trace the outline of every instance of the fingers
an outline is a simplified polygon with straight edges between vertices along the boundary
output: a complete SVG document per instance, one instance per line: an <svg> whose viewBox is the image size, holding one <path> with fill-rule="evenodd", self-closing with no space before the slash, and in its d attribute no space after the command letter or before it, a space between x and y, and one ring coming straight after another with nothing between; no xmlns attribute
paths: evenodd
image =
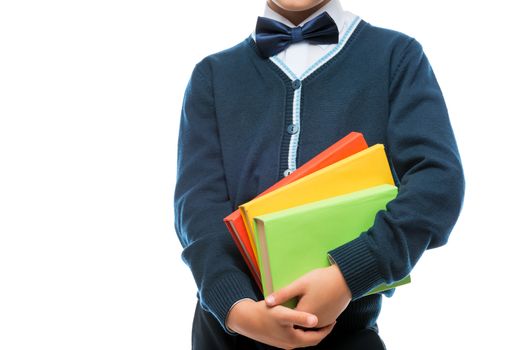
<svg viewBox="0 0 524 350"><path fill-rule="evenodd" d="M305 327L311 328L316 326L318 322L317 316L313 314L301 311L297 311L283 306L278 305L273 309L276 313L277 317L281 324L286 325L299 325Z"/></svg>
<svg viewBox="0 0 524 350"><path fill-rule="evenodd" d="M271 307L277 305L281 304L297 296L301 296L304 291L302 280L298 279L287 286L282 288L278 291L271 294L265 298L266 305Z"/></svg>
<svg viewBox="0 0 524 350"><path fill-rule="evenodd" d="M314 330L309 330L295 329L295 340L300 343L300 347L309 346L314 346L319 344L333 329L336 323L336 321L331 324L321 328Z"/></svg>

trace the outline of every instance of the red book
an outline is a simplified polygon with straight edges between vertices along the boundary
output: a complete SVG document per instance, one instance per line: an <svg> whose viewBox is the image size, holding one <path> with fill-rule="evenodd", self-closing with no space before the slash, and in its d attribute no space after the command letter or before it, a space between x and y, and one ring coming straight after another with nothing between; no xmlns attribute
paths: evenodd
<svg viewBox="0 0 524 350"><path fill-rule="evenodd" d="M261 196L278 188L286 185L305 176L359 152L367 148L368 146L362 134L357 132L352 132L341 139L298 168L292 173L279 181L255 197ZM243 221L240 211L238 209L223 219L223 220L249 268L258 286L262 290L260 278L260 272L256 255L255 255L251 245L247 230Z"/></svg>

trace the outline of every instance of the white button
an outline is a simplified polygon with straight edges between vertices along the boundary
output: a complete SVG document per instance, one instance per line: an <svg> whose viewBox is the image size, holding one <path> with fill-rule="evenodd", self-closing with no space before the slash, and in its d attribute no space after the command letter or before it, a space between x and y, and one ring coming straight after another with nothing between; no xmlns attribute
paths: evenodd
<svg viewBox="0 0 524 350"><path fill-rule="evenodd" d="M287 176L291 174L292 172L292 170L288 169L284 171L284 176Z"/></svg>

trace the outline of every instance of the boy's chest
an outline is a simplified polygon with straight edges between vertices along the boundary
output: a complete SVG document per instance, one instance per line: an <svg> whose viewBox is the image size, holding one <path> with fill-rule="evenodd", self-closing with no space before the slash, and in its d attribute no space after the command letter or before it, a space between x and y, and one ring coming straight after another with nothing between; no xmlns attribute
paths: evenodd
<svg viewBox="0 0 524 350"><path fill-rule="evenodd" d="M388 112L387 86L377 86L376 80L341 75L335 80L329 76L304 81L299 84L290 80L260 79L255 83L247 81L239 77L225 88L215 92L217 120L223 155L224 166L230 194L237 205L250 199L285 176L287 169L294 170L352 131L362 132L368 144L384 143Z"/></svg>

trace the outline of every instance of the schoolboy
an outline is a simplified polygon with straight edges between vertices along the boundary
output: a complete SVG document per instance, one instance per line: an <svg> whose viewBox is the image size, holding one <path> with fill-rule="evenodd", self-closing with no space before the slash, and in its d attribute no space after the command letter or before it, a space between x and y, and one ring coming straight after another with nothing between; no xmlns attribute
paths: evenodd
<svg viewBox="0 0 524 350"><path fill-rule="evenodd" d="M460 212L464 193L464 177L459 154L441 91L421 45L413 38L396 31L376 27L341 7L339 0L267 0L263 17L258 19L255 31L238 45L206 57L196 64L184 95L178 143L177 178L175 193L175 227L183 248L182 258L191 270L198 287L198 297L193 324L193 349L257 349L310 347L317 349L385 349L378 333L377 319L381 306L382 294L363 296L382 282L391 283L408 275L425 250L445 244ZM222 220L230 212L297 168L350 131L362 132L369 144L384 143L399 191L397 198L388 204L387 210L378 213L373 226L357 239L328 252L331 267L312 271L290 285L263 300ZM294 310L278 305L295 296L300 296L299 305ZM390 297L393 291L382 293Z"/></svg>

